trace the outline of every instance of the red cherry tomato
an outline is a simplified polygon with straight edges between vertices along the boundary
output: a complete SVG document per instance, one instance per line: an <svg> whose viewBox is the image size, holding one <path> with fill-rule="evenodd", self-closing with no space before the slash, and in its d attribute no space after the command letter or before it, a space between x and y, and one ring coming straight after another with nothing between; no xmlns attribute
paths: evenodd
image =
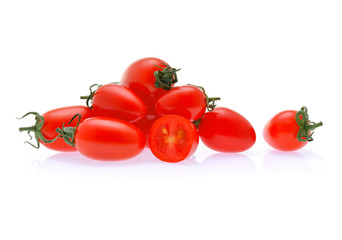
<svg viewBox="0 0 342 240"><path fill-rule="evenodd" d="M75 134L74 143L76 148L79 152L87 157L98 160L121 160L131 158L139 154L144 149L145 143L145 138L142 132L132 124L122 120L103 116L104 117L95 117L89 118L80 123L76 129Z"/></svg>
<svg viewBox="0 0 342 240"><path fill-rule="evenodd" d="M207 105L206 101L206 97L202 90L194 86L179 86L181 87L176 87L166 93L160 98L157 101L155 106L156 112L163 116L166 115L178 115L184 117L190 121L194 121L202 117L206 110Z"/></svg>
<svg viewBox="0 0 342 240"><path fill-rule="evenodd" d="M272 147L279 150L284 151L293 151L302 148L306 145L308 141L312 141L311 132L316 127L322 126L322 122L315 124L308 120L307 110L304 106L300 111L289 110L283 111L277 114L270 119L265 126L263 131L263 135L266 142Z"/></svg>
<svg viewBox="0 0 342 240"><path fill-rule="evenodd" d="M201 120L198 128L200 137L203 143L208 147L216 151L223 152L239 152L244 151L248 149L253 146L256 140L256 135L253 127L248 120L238 113L234 111L227 108L221 107L216 107L213 111L205 113Z"/></svg>
<svg viewBox="0 0 342 240"><path fill-rule="evenodd" d="M148 147L148 137L150 129L152 125L157 119L161 117L157 112L156 114L155 108L151 106L146 108L146 112L145 116L141 119L137 121L133 122L133 125L137 126L143 133L145 135L146 139L146 147Z"/></svg>
<svg viewBox="0 0 342 240"><path fill-rule="evenodd" d="M163 161L170 162L178 162L183 160L189 157L194 153L198 146L199 138L197 130L193 123L186 119L180 116L174 115L170 115L166 116L162 116L153 123L149 135L149 145L152 152L156 157Z"/></svg>
<svg viewBox="0 0 342 240"><path fill-rule="evenodd" d="M39 142L48 148L53 150L60 151L76 151L76 148L65 143L63 138L58 138L52 142L49 141L55 139L58 135L55 128L61 127L65 123L65 127L75 127L76 123L74 122L67 124L74 115L79 114L81 115L81 121L93 115L93 111L87 107L83 106L69 106L71 107L66 107L54 109L49 111L45 113L41 116L37 113L33 112L27 114L32 114L36 116L36 125L29 127L20 128L19 131L29 131L35 133L36 139L40 140L35 147L39 148Z"/></svg>
<svg viewBox="0 0 342 240"><path fill-rule="evenodd" d="M142 100L145 104L147 106L153 105L157 99L167 92L167 91L161 88L157 88L155 85L156 78L154 73L161 70L161 68L164 68L169 65L164 61L160 59L151 57L147 58L140 59L134 62L130 65L128 67L125 71L121 79L121 83L126 86L133 90Z"/></svg>
<svg viewBox="0 0 342 240"><path fill-rule="evenodd" d="M92 97L92 106L95 114L99 116L106 116L118 118L127 121L136 121L144 117L145 113L145 106L143 102L137 94L127 87L123 85L119 84L107 84L101 86L97 89Z"/></svg>

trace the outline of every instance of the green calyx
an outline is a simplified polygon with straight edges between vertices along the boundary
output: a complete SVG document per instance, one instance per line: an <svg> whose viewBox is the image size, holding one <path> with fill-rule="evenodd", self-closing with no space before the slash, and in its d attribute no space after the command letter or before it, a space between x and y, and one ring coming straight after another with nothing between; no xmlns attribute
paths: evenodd
<svg viewBox="0 0 342 240"><path fill-rule="evenodd" d="M44 143L51 143L55 141L59 138L59 135L54 138L50 140L46 139L43 135L41 131L45 121L44 117L39 114L36 112L28 112L20 118L16 118L19 119L19 120L29 115L34 115L36 121L34 125L29 127L20 127L19 130L20 132L27 131L29 136L30 136L30 140L32 140L32 137L30 133L33 132L35 136L36 144L36 145L33 144L27 141L24 142L27 143L31 145L33 147L38 149L40 146L40 141Z"/></svg>
<svg viewBox="0 0 342 240"><path fill-rule="evenodd" d="M168 64L164 64L163 62L164 68L157 65L154 65L160 69L154 72L155 79L156 77L155 83L155 87L157 88L161 88L168 91L169 90L171 90L173 84L177 82L178 82L178 80L176 72L178 72L180 69L171 68Z"/></svg>
<svg viewBox="0 0 342 240"><path fill-rule="evenodd" d="M323 123L322 122L316 123L309 120L308 111L307 112L307 107L303 106L296 114L295 118L298 125L300 129L299 130L297 134L297 140L301 142L304 142L313 141L313 140L312 136L314 132L313 131L314 129L323 125Z"/></svg>
<svg viewBox="0 0 342 240"><path fill-rule="evenodd" d="M206 100L206 107L208 111L212 111L214 110L216 106L215 101L220 100L220 97L208 97L208 95L206 93L205 89L203 87L190 84L186 84L189 86L197 87L198 88L202 91L205 96Z"/></svg>
<svg viewBox="0 0 342 240"><path fill-rule="evenodd" d="M63 139L68 145L75 147L75 133L78 126L81 120L81 115L79 114L75 114L67 124L69 124L77 117L78 117L78 121L75 127L65 127L63 122L62 128L57 128L56 131Z"/></svg>

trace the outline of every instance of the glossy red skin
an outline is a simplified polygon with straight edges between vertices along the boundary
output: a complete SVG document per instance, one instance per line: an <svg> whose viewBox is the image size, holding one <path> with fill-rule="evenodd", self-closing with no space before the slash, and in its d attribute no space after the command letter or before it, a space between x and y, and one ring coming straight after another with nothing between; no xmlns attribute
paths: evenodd
<svg viewBox="0 0 342 240"><path fill-rule="evenodd" d="M256 138L255 130L248 120L240 114L230 109L222 107L216 107L213 111L205 113L200 123L198 128L200 137L203 143L208 147L216 151L233 153L245 151L254 145Z"/></svg>
<svg viewBox="0 0 342 240"><path fill-rule="evenodd" d="M149 146L153 154L158 158L163 161L168 162L178 162L183 160L189 157L196 151L198 144L199 140L199 136L195 125L185 118L180 116L174 115L169 115L167 116L163 116L156 120L153 124L150 130L149 137ZM162 132L164 127L167 129L167 133ZM167 142L166 138L172 139L174 140ZM179 131L183 131L180 136Z"/></svg>
<svg viewBox="0 0 342 240"><path fill-rule="evenodd" d="M206 110L206 98L203 92L199 88L192 86L179 86L181 87L176 87L165 93L162 97L157 100L155 107L157 113L163 116L166 115L178 115L184 117L190 121L195 121L202 117Z"/></svg>
<svg viewBox="0 0 342 240"><path fill-rule="evenodd" d="M142 100L146 106L150 106L155 104L156 100L168 91L161 88L156 88L154 84L155 84L155 80L154 71L161 70L157 66L164 68L166 67L162 64L167 64L166 62L160 59L151 57L147 58L139 59L128 66L123 75L121 80L121 84L125 85L134 91Z"/></svg>
<svg viewBox="0 0 342 240"><path fill-rule="evenodd" d="M92 102L93 109L95 114L99 116L105 116L118 118L127 121L136 121L143 118L145 114L145 105L139 96L126 86L119 84L106 84L97 89L93 97Z"/></svg>
<svg viewBox="0 0 342 240"><path fill-rule="evenodd" d="M75 127L78 119L75 120L69 124L66 124L77 114L81 114L81 122L86 119L92 116L93 111L89 108L84 106L70 106L68 107L64 107L51 110L43 114L44 120L44 124L41 130L41 132L46 139L49 140L54 139L58 134L56 131L57 128L62 128L63 123L65 123L65 127ZM67 152L72 151L76 151L76 148L65 143L62 137L57 139L57 140L51 143L46 143L39 141L46 147L53 150Z"/></svg>
<svg viewBox="0 0 342 240"><path fill-rule="evenodd" d="M137 121L133 122L133 125L137 126L143 133L145 135L146 141L146 146L144 147L148 147L149 146L148 141L148 137L150 129L152 125L157 119L161 117L157 112L156 114L155 108L151 106L146 108L146 112L145 116L141 119Z"/></svg>
<svg viewBox="0 0 342 240"><path fill-rule="evenodd" d="M279 113L272 117L267 123L264 128L263 133L264 138L267 143L272 147L278 150L285 151L294 151L299 149L305 146L308 142L302 142L298 141L296 137L299 130L299 127L295 119L297 111L292 110L288 110Z"/></svg>
<svg viewBox="0 0 342 240"><path fill-rule="evenodd" d="M83 155L92 159L109 161L129 159L139 154L144 149L145 143L145 138L142 132L132 124L122 120L103 116L104 117L96 117L88 118L79 125L75 133L75 145L77 150Z"/></svg>

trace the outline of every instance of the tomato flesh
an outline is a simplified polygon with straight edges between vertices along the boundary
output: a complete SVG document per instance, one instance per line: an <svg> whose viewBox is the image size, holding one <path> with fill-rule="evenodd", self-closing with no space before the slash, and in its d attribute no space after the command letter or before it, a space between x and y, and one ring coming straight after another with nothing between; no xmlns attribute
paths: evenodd
<svg viewBox="0 0 342 240"><path fill-rule="evenodd" d="M145 148L145 138L142 132L137 127L132 124L119 119L107 117L93 117L85 120L77 127L75 134L75 146L80 153L90 158L98 160L122 160L134 157L140 153Z"/></svg>
<svg viewBox="0 0 342 240"><path fill-rule="evenodd" d="M272 147L279 150L284 151L292 151L297 150L305 146L308 142L301 142L297 140L297 134L299 130L299 127L295 119L297 111L291 110L286 110L288 111L283 111L277 114L270 119L266 124L263 131L263 136L266 142Z"/></svg>
<svg viewBox="0 0 342 240"><path fill-rule="evenodd" d="M178 162L183 160L189 157L194 153L197 148L199 140L199 136L196 127L190 121L183 117L175 115L170 115L161 117L155 121L151 128L149 135L149 145L152 152L156 157L163 161L170 162Z"/></svg>
<svg viewBox="0 0 342 240"><path fill-rule="evenodd" d="M256 136L255 131L253 127L248 120L238 113L230 109L222 107L216 107L213 111L205 113L199 125L199 134L202 141L207 147L216 151L223 152L241 152L246 150L253 146L256 140Z"/></svg>

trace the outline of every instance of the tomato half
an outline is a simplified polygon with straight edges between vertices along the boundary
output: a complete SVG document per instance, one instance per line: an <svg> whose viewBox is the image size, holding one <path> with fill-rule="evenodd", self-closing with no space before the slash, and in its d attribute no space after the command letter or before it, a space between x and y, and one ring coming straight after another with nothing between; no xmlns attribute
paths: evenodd
<svg viewBox="0 0 342 240"><path fill-rule="evenodd" d="M266 142L272 147L279 150L284 151L294 151L304 147L308 142L313 140L311 136L311 131L317 127L322 126L322 122L316 123L318 124L308 121L307 110L304 106L300 111L290 110L283 111L277 114L270 119L266 124L263 131L263 136ZM296 121L296 115L298 119ZM302 125L302 128L299 126Z"/></svg>
<svg viewBox="0 0 342 240"><path fill-rule="evenodd" d="M223 152L241 152L246 150L253 146L256 140L256 136L255 131L253 127L247 119L240 114L230 109L222 107L216 107L213 111L205 113L201 120L198 128L200 137L203 143L208 147L216 151Z"/></svg>
<svg viewBox="0 0 342 240"><path fill-rule="evenodd" d="M164 68L169 65L164 61L160 59L156 58L148 57L150 58L145 58L137 60L127 67L121 79L121 83L126 86L133 90L142 100L145 104L147 106L153 105L157 99L167 92L167 91L161 88L157 88L155 85L156 78L154 73L161 70L161 68Z"/></svg>
<svg viewBox="0 0 342 240"><path fill-rule="evenodd" d="M145 148L145 138L142 132L137 127L132 124L122 120L103 116L104 117L95 117L89 118L80 123L76 129L74 143L76 148L79 152L87 157L98 160L122 160L134 157L140 153Z"/></svg>
<svg viewBox="0 0 342 240"><path fill-rule="evenodd" d="M118 118L127 121L136 121L144 117L145 113L145 106L143 102L139 96L126 86L119 84L107 84L103 85L97 89L92 98L92 106L95 114L99 116L105 116Z"/></svg>
<svg viewBox="0 0 342 240"><path fill-rule="evenodd" d="M197 130L193 123L183 117L175 115L169 115L167 116L163 116L156 120L153 124L150 131L149 136L149 146L153 154L158 158L163 161L170 162L178 162L183 160L189 157L194 153L198 146L199 138Z"/></svg>
<svg viewBox="0 0 342 240"><path fill-rule="evenodd" d="M41 143L46 147L53 150L60 151L76 151L75 147L71 146L64 142L63 138L58 138L52 142L46 142L45 139L49 141L50 140L55 139L58 135L55 129L62 127L63 123L67 127L75 127L77 122L72 122L69 124L67 124L74 115L79 114L81 115L81 121L86 119L93 115L93 111L87 107L83 106L70 106L68 107L64 107L51 110L45 113L41 116L37 113L33 113L36 117L36 125L29 127L20 128L19 131L29 131L35 133L40 143ZM41 125L42 121L44 121L41 128L37 125Z"/></svg>
<svg viewBox="0 0 342 240"><path fill-rule="evenodd" d="M194 86L179 86L181 87L176 87L167 92L162 97L158 99L155 105L156 112L163 116L164 115L178 115L186 118L190 121L194 121L202 117L206 110L207 105L206 101L206 97L203 92L203 91L198 88Z"/></svg>

